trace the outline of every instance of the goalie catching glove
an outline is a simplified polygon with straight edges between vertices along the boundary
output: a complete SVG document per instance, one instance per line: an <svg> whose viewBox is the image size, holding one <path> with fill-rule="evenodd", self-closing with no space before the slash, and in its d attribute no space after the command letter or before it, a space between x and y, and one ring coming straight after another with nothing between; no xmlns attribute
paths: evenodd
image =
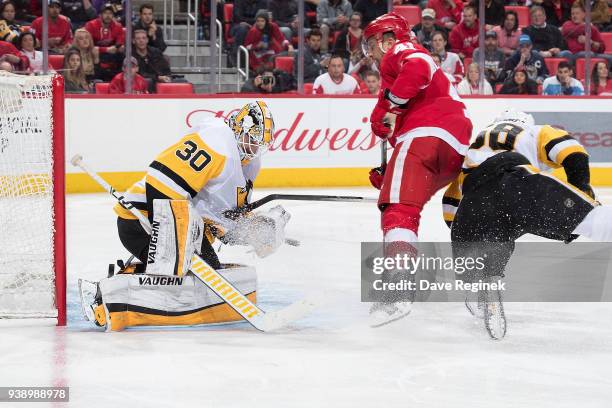
<svg viewBox="0 0 612 408"><path fill-rule="evenodd" d="M222 238L223 242L230 245L243 245L252 246L258 257L263 258L271 254L285 242L285 227L291 216L281 205L272 208L268 211L264 213L254 214L246 214L238 218L233 229L225 234Z"/></svg>

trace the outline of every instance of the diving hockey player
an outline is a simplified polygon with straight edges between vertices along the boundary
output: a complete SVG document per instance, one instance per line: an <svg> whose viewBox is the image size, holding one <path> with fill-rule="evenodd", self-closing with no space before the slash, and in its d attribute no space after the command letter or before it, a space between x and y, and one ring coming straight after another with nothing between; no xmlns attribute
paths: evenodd
<svg viewBox="0 0 612 408"><path fill-rule="evenodd" d="M514 249L514 241L526 233L568 242L582 235L597 241L612 241L612 207L598 205L590 185L589 157L583 146L564 130L547 125L535 125L531 115L516 110L506 110L490 125L482 131L470 146L465 158L461 173L446 191L443 200L444 218L451 227L454 255L458 257L488 255L482 276L463 276L467 280L499 281ZM487 319L487 328L492 337L501 338L505 332L505 321L499 293L488 293L492 299L479 298L479 309L484 310L485 316L494 309L498 312L498 328L492 330ZM564 167L567 183L552 175L548 171ZM475 307L466 301L466 305L472 313L477 314ZM483 304L493 304L485 308Z"/></svg>
<svg viewBox="0 0 612 408"><path fill-rule="evenodd" d="M221 118L209 118L203 121L199 127L162 152L151 163L144 178L133 185L126 193L126 201L148 217L153 227L153 239L146 233L135 216L120 204L115 205L120 240L127 250L147 266L147 273L169 274L163 268L174 269L173 274L182 275L188 270L190 258L195 249L207 263L216 270L220 267L219 260L211 245L214 236L228 243L239 243L253 246L258 255L264 256L274 251L284 240L283 232L286 216L275 210L266 216L232 218L226 216L226 212L238 209L247 203L253 184L261 165L260 157L271 145L274 135L274 122L268 106L262 100L247 104L228 118L226 123Z"/></svg>
<svg viewBox="0 0 612 408"><path fill-rule="evenodd" d="M364 52L378 63L382 80L382 85L378 100L370 119L373 133L390 143L394 148L388 166L371 170L370 179L373 185L380 190L378 205L382 213L382 227L387 256L393 256L395 252L410 252L415 249L409 243L416 242L422 208L435 192L448 184L457 177L471 136L472 126L464 105L453 86L425 49L411 40L409 23L397 14L388 13L372 21L364 31ZM373 325L377 326L404 316L410 311L410 302L391 302L375 303L372 308Z"/></svg>

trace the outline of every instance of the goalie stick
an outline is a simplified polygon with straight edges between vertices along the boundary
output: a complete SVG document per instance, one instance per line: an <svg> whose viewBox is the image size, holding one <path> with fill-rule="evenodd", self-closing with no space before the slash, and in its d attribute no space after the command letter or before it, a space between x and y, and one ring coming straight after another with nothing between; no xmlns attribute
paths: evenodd
<svg viewBox="0 0 612 408"><path fill-rule="evenodd" d="M203 260L200 256L194 254L190 270L196 278L200 280L255 328L264 332L271 331L282 327L306 315L315 308L315 303L304 298L280 310L272 312L265 312L252 302L232 284ZM80 168L108 192L126 209L136 216L147 233L151 234L151 226L148 219L109 184L83 162L83 157L77 154L71 160L71 164Z"/></svg>

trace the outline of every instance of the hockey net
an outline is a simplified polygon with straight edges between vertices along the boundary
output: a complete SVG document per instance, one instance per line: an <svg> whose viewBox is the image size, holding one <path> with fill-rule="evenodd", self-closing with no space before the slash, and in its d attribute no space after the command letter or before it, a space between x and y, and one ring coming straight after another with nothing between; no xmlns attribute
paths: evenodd
<svg viewBox="0 0 612 408"><path fill-rule="evenodd" d="M0 318L57 317L59 325L65 324L64 190L63 87L61 78L52 76L24 76L0 72Z"/></svg>

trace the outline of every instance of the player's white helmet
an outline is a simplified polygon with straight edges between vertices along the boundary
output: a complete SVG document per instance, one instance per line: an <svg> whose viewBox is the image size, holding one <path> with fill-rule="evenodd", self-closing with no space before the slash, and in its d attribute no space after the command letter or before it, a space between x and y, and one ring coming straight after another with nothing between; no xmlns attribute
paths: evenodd
<svg viewBox="0 0 612 408"><path fill-rule="evenodd" d="M260 156L267 151L274 139L274 123L271 112L265 102L261 101L255 101L245 105L237 112L231 114L227 120L228 125L234 132L237 142L241 160L247 161Z"/></svg>
<svg viewBox="0 0 612 408"><path fill-rule="evenodd" d="M494 121L495 123L500 122L518 122L523 124L527 126L534 126L535 122L533 116L524 112L516 110L511 108L512 109L507 109L502 112Z"/></svg>

